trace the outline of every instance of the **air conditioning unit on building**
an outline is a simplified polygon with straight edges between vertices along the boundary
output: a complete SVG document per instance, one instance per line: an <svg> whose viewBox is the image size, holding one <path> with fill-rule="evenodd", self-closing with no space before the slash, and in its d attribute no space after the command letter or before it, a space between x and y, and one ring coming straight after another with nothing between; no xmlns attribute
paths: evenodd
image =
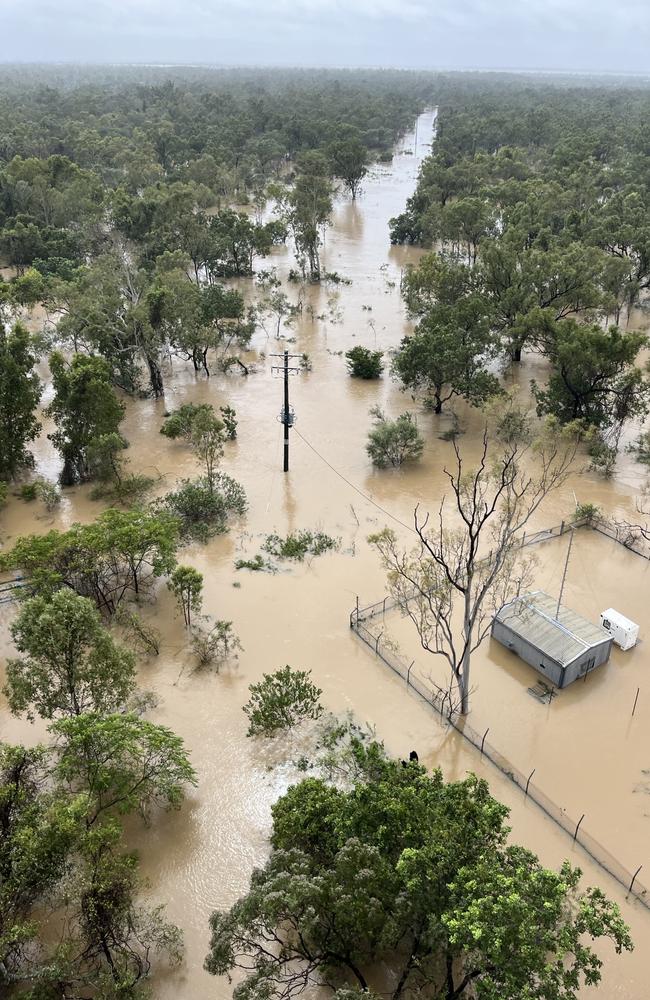
<svg viewBox="0 0 650 1000"><path fill-rule="evenodd" d="M633 622L614 609L610 608L600 614L600 624L606 631L610 633L615 643L623 650L627 650L635 646L638 639L639 631L639 625Z"/></svg>

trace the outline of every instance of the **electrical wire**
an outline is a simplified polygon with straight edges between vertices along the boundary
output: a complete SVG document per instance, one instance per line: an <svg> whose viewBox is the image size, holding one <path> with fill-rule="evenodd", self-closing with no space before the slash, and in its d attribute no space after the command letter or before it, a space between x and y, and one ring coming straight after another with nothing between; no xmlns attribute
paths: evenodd
<svg viewBox="0 0 650 1000"><path fill-rule="evenodd" d="M365 500L401 526L414 533L417 534L413 526L408 525L378 503L348 479L327 460L304 436L294 424L293 430L300 438L317 456L322 462L353 490L357 493Z"/></svg>

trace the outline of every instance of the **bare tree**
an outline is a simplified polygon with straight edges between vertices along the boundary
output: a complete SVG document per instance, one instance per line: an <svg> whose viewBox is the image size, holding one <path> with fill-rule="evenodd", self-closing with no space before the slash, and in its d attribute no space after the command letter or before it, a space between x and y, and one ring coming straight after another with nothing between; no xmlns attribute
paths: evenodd
<svg viewBox="0 0 650 1000"><path fill-rule="evenodd" d="M466 472L458 445L454 442L455 466L444 470L449 481L451 501L446 496L440 505L436 524L430 524L430 514L422 518L417 506L414 513L414 528L420 542L412 552L403 550L393 530L387 529L369 539L379 551L387 569L390 589L402 612L413 621L423 649L446 659L458 690L458 707L463 715L469 712L471 655L487 636L496 610L529 583L530 561L523 558L520 534L547 495L562 485L569 476L580 438L574 426L562 432L553 424L547 426L541 438L533 439L528 421L525 432L491 441L487 425L484 431L479 466Z"/></svg>

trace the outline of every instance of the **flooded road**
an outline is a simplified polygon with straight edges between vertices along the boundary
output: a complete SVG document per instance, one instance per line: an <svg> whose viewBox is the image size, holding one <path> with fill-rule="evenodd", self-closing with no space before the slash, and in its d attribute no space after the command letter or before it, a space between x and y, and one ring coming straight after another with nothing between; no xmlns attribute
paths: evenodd
<svg viewBox="0 0 650 1000"><path fill-rule="evenodd" d="M180 813L162 816L146 829L134 824L129 840L139 849L153 897L167 903L169 915L186 933L186 961L180 971L156 979L156 998L229 998L232 986L201 971L209 937L207 921L212 909L228 907L247 887L252 868L266 859L271 804L296 776L287 766L268 770L266 749L245 738L247 685L286 663L312 671L327 707L336 713L351 709L360 721L372 723L391 753L403 755L416 746L423 764L442 767L448 778L462 777L469 769L488 777L494 794L512 807L513 837L538 852L545 863L557 866L566 855L584 867L587 878L621 901L638 947L633 955L616 958L603 947L606 964L602 999L646 1000L650 912L625 904L615 884L530 802L525 802L508 781L454 734L440 728L433 715L354 638L347 625L356 594L369 603L385 591L384 573L365 537L387 523L408 538L399 521L409 523L415 502L434 507L444 492L443 465L451 456L451 445L440 439L451 419L424 413L385 376L379 383L349 379L342 352L357 344L383 350L395 347L409 327L399 291L400 271L422 251L388 245L388 220L403 209L431 140L435 115L429 111L419 118L417 145L413 133L403 137L391 164L373 166L358 202L338 200L322 256L324 265L353 283L307 288L302 317L286 333L289 350L311 355L312 372L291 378L291 401L298 419L291 441L291 472L282 474L281 381L271 374L269 354L282 350L286 342L257 333L251 354L260 369L246 379L234 374L207 379L176 360L167 375L165 400L129 401L124 426L133 471L160 473L160 493L170 489L178 478L197 474L196 464L187 448L158 434L164 411L188 401L233 405L239 418L238 439L227 445L223 468L242 482L249 496L249 514L225 536L184 550L181 558L204 573L204 612L233 622L245 648L237 666L214 673L192 673L184 630L165 588L147 612L163 632L161 656L141 664L140 683L159 698L151 717L184 737L200 780ZM610 482L592 473L573 478L537 515L537 527L557 523L571 514L576 500L598 503L609 512L631 512L645 476L642 469L625 455ZM234 571L234 558L257 553L266 532L316 527L341 538L341 551L274 575ZM371 406L379 404L390 414L415 409L426 444L422 461L408 470L373 471L365 451ZM82 486L68 491L54 516L14 498L0 515L5 546L20 534L92 519L102 508ZM12 718L0 701L2 739L31 741L43 736L43 729ZM459 405L457 411L465 432L460 443L468 461L476 452L481 416ZM36 449L39 473L55 479L59 459L45 438L46 426ZM516 376L524 387L543 371L544 360L532 356ZM288 248L277 248L272 262L284 276L295 263ZM583 727L584 753L601 739L599 731ZM598 787L600 775L592 768L578 777ZM2 608L5 644L9 610Z"/></svg>

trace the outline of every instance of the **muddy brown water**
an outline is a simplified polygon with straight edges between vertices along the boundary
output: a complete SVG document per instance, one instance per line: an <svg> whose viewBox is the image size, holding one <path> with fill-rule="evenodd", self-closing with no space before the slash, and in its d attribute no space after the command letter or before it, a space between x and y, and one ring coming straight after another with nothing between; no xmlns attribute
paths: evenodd
<svg viewBox="0 0 650 1000"><path fill-rule="evenodd" d="M189 400L234 405L240 422L237 441L227 445L224 467L245 485L251 506L248 515L225 536L184 550L181 558L204 572L204 612L233 621L245 648L238 665L216 674L191 672L185 633L166 590L146 612L164 633L161 656L141 663L140 681L159 698L151 717L184 737L200 780L180 812L157 817L150 827L129 826L129 842L138 849L152 898L166 902L169 916L184 929L187 956L180 970L155 976L156 997L227 998L233 989L226 980L214 980L201 969L209 938L207 920L212 909L227 907L246 890L252 868L267 857L271 804L296 776L288 765L269 769L266 748L246 739L243 706L249 684L286 663L311 670L329 710L353 712L360 721L372 724L391 753L403 755L415 747L426 766L441 766L449 779L474 771L488 778L494 794L512 808L513 836L554 866L568 856L618 901L633 929L638 950L618 959L603 945L604 983L600 996L643 1000L649 996L647 950L650 939L650 912L627 904L617 885L500 774L452 732L442 729L431 713L349 632L348 615L357 594L367 604L384 594L384 574L365 537L389 523L407 540L409 534L387 515L409 523L415 501L433 508L444 492L443 467L452 447L439 438L451 419L424 413L387 378L368 384L348 378L342 352L357 344L384 349L395 347L409 326L399 292L400 270L420 256L418 249L389 247L387 221L403 209L432 136L435 113L427 112L419 119L418 144L410 133L398 146L392 163L372 168L357 203L339 199L323 253L324 266L352 280L352 284L308 289L301 320L280 341L257 334L251 355L259 370L246 379L236 375L196 376L188 365L175 361L167 373L165 400L128 401L125 427L132 469L161 475L160 492L171 487L177 478L197 474L190 451L158 434L163 412ZM573 777L601 799L597 830L614 851L623 833L618 811L628 796L614 763L603 771L589 762L602 741L602 723L594 724L588 685L570 724L582 750ZM537 528L569 517L576 499L598 503L610 512L631 513L645 478L643 469L624 454L610 482L590 473L574 477L538 513ZM365 452L370 407L378 403L392 414L414 408L427 443L422 461L408 470L373 472ZM258 552L265 533L317 527L341 538L341 551L273 575L233 571L234 557ZM93 519L101 508L82 487L68 490L55 516L12 497L0 518L4 546L21 534ZM291 378L291 400L298 418L291 442L291 472L281 473L281 382L271 374L269 355L286 345L293 351L311 355L313 372ZM508 683L480 681L474 712L505 721L516 712L527 680L507 675ZM44 727L13 718L0 699L1 738L30 742L44 737ZM537 739L521 722L509 749L515 761L546 753L542 733ZM35 449L39 473L55 479L60 463L46 438L47 421ZM476 454L480 416L456 407L465 431L460 443L469 460ZM544 372L544 360L530 356L517 376L523 387ZM639 587L617 568L616 606L627 612L626 589ZM282 275L294 264L288 248L278 248L272 261ZM613 763L627 754L627 743L613 732L609 746ZM3 653L10 653L7 631L12 609L1 607ZM645 744L650 767L650 742L642 735L633 760L642 759ZM640 818L637 836L647 839L650 828ZM557 713L555 734L562 733L562 715ZM635 599L634 612L643 615L644 604Z"/></svg>

